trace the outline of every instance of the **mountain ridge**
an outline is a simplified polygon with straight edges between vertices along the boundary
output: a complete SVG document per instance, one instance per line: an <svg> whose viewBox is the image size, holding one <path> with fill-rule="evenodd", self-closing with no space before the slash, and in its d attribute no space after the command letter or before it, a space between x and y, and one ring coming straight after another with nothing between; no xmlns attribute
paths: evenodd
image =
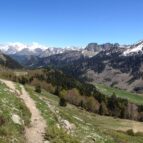
<svg viewBox="0 0 143 143"><path fill-rule="evenodd" d="M142 87L143 81L142 82L143 74L143 41L140 41L132 45L120 45L117 43L113 44L109 43L104 44L90 43L83 49L79 49L75 50L75 48L71 50L66 50L60 51L60 49L56 49L55 52L53 52L55 48L52 48L51 51L48 49L46 55L48 54L48 56L44 56L28 54L23 55L22 53L14 54L10 55L13 59L17 61L21 64L27 68L32 68L51 67L56 68L62 70L66 73L76 77L82 80L86 80L92 82L96 81L98 83L104 83L109 86L114 86L123 89L127 89L133 91L143 92L143 85Z"/></svg>
<svg viewBox="0 0 143 143"><path fill-rule="evenodd" d="M125 89L129 89L127 90L132 91L143 92L143 85L142 87L143 81L142 82L143 74L143 61L142 46L142 42L141 42L128 46L121 46L117 44L110 44L102 45L94 44L95 46L94 52L92 52L96 55L90 56L92 57L84 55L84 52L91 50L93 51L93 44L89 44L84 51L64 53L40 59L40 60L36 66L37 67L45 67L52 66L59 69L63 70L64 72L82 80L90 81L91 82L104 83L109 86L114 86L118 88ZM129 51L131 50L132 51L125 55L124 53ZM135 50L136 48L140 50ZM100 49L102 46L102 50ZM90 46L92 47L87 47Z"/></svg>

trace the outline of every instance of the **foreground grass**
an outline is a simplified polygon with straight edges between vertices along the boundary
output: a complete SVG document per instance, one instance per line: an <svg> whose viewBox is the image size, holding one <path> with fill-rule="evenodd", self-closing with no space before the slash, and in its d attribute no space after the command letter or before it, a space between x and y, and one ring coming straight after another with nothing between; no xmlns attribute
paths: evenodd
<svg viewBox="0 0 143 143"><path fill-rule="evenodd" d="M27 89L31 95L32 98L36 101L37 105L37 107L41 110L42 114L45 118L47 121L47 125L48 125L46 137L48 139L52 142L57 143L59 142L64 143L69 143L73 142L74 143L78 142L85 143L94 143L92 142L101 143L142 143L143 139L142 133L141 135L128 135L125 130L131 129L137 125L138 124L140 124L137 126L142 127L143 123L139 123L133 121L116 119L109 117L96 115L92 113L87 112L69 104L68 105L67 107L60 107L58 103L59 103L59 100L57 96L52 95L45 91L44 91L40 94L35 93L32 87L27 87ZM62 118L66 120L75 125L75 127L72 132L70 136L66 134L63 130L57 128L58 119L57 118L57 114ZM51 107L55 109L57 111L56 114L51 111L46 103L50 103Z"/></svg>
<svg viewBox="0 0 143 143"><path fill-rule="evenodd" d="M16 90L19 91L20 94L22 94L22 90L20 84L19 83L15 83Z"/></svg>
<svg viewBox="0 0 143 143"><path fill-rule="evenodd" d="M28 126L30 122L30 119L31 115L29 111L26 107L22 100L18 97L17 97L15 93L11 91L10 93L10 89L5 86L4 84L0 83L0 143L25 143L24 131L24 127L27 125ZM21 125L16 123L12 120L12 116L15 115L16 115L20 117L21 121Z"/></svg>
<svg viewBox="0 0 143 143"><path fill-rule="evenodd" d="M143 96L142 96L138 94L133 93L123 90L112 87L109 87L105 85L101 84L97 84L95 85L98 90L104 94L110 96L114 93L115 93L117 97L128 99L130 102L138 104L143 104Z"/></svg>

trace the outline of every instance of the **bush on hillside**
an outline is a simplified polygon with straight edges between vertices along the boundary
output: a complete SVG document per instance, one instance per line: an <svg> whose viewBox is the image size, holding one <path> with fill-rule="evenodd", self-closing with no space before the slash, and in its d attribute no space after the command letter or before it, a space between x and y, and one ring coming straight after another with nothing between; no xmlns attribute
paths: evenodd
<svg viewBox="0 0 143 143"><path fill-rule="evenodd" d="M40 93L41 93L41 87L42 86L38 85L36 86L35 87L35 92Z"/></svg>
<svg viewBox="0 0 143 143"><path fill-rule="evenodd" d="M67 106L67 103L64 97L60 97L59 105L64 107Z"/></svg>
<svg viewBox="0 0 143 143"><path fill-rule="evenodd" d="M133 130L132 129L128 129L130 130L127 130L127 134L131 136L135 136L135 134Z"/></svg>

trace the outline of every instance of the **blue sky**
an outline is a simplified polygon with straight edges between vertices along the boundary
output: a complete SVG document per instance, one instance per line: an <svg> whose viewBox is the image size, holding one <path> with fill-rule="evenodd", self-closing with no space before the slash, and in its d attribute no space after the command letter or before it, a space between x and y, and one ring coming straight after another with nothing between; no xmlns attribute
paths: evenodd
<svg viewBox="0 0 143 143"><path fill-rule="evenodd" d="M96 42L100 43L111 42L118 42L122 44L126 44L135 42L139 40L143 39L143 0L0 0L0 43L13 42L22 42L26 43L37 42L48 45L55 46L65 46L72 45L83 46L90 42Z"/></svg>

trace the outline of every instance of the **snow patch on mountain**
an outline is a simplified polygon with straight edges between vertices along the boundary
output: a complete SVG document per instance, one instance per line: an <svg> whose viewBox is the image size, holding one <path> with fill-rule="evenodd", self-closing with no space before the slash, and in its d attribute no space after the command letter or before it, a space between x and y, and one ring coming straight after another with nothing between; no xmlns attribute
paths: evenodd
<svg viewBox="0 0 143 143"><path fill-rule="evenodd" d="M135 44L131 46L130 46L124 51L123 55L126 56L134 54L143 53L143 41L140 41Z"/></svg>
<svg viewBox="0 0 143 143"><path fill-rule="evenodd" d="M13 42L15 43L0 44L0 50L4 53L8 55L29 55L27 56L32 55L37 56L41 57L41 58L50 56L52 55L61 54L68 51L68 52L71 51L80 51L81 49L81 48L73 46L69 46L64 48L54 47L50 47L34 42L31 44L25 44L18 42Z"/></svg>

